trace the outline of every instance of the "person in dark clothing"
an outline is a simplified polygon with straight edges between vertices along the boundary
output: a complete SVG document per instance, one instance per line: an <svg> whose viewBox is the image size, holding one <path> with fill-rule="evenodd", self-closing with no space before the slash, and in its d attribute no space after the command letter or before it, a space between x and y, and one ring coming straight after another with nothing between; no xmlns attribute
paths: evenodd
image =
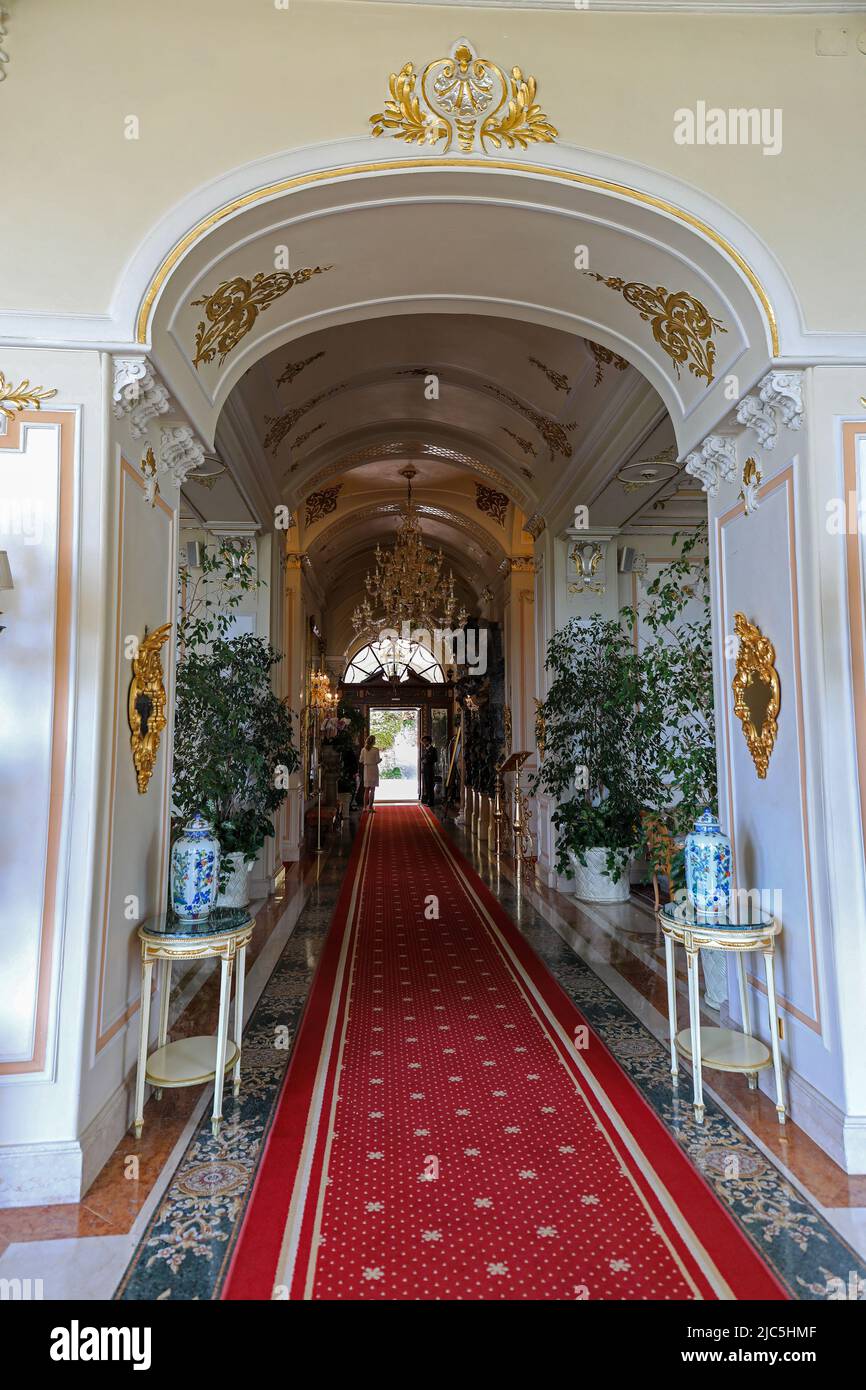
<svg viewBox="0 0 866 1390"><path fill-rule="evenodd" d="M358 779L360 764L358 754L353 744L343 750L342 757L341 777L347 783L351 783L352 797L350 808L357 803Z"/></svg>
<svg viewBox="0 0 866 1390"><path fill-rule="evenodd" d="M438 754L430 735L424 735L421 741L422 745L421 758L422 786L422 804L433 806L435 797L435 782L438 759Z"/></svg>

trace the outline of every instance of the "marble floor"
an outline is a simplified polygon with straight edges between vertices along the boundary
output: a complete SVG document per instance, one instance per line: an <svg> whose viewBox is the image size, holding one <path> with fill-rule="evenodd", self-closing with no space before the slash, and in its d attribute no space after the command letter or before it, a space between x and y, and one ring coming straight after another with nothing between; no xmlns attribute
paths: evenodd
<svg viewBox="0 0 866 1390"><path fill-rule="evenodd" d="M41 1279L44 1298L113 1298L135 1251L153 1225L183 1161L187 1172L198 1134L208 1130L209 1092L190 1089L164 1093L163 1101L149 1099L141 1141L127 1134L80 1204L0 1210L0 1278ZM565 958L578 958L656 1039L667 1042L666 995L663 948L651 907L637 897L622 905L585 904L546 888L524 871L517 882L509 860L497 861L450 819L445 829L530 938L553 928ZM293 978L297 1021L334 904L357 820L337 834L329 831L325 856L308 855L298 864L288 866L273 897L259 907L248 967L245 1017L249 1019L278 963ZM866 1177L849 1177L793 1123L779 1127L773 1102L760 1091L750 1091L743 1076L708 1072L704 1085L716 1103L853 1249L866 1259ZM180 980L173 993L172 1037L214 1030L219 982L212 970ZM147 1297L209 1297L206 1290L167 1287L165 1292L138 1294ZM232 1161L230 1125L218 1155L223 1165ZM717 1024L719 1015L706 1011L705 1022ZM246 1153L247 1165L254 1170L256 1152ZM685 1014L685 979L678 986Z"/></svg>

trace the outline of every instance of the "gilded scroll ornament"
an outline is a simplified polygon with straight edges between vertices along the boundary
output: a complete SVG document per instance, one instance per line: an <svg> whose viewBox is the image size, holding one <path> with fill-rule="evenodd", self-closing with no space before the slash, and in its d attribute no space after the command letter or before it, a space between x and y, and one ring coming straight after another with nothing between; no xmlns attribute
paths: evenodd
<svg viewBox="0 0 866 1390"><path fill-rule="evenodd" d="M57 389L32 386L28 379L23 379L16 388L0 370L0 413L8 420L13 419L14 415L28 409L40 410L43 402L57 395Z"/></svg>
<svg viewBox="0 0 866 1390"><path fill-rule="evenodd" d="M282 373L275 383L277 387L284 384L291 384L298 375L307 367L324 356L326 352L322 350L302 360L288 362Z"/></svg>
<svg viewBox="0 0 866 1390"><path fill-rule="evenodd" d="M485 383L484 389L490 392L509 405L532 423L541 435L545 442L552 451L568 458L572 457L572 447L566 432L571 426L564 427L559 421L543 414L522 401L512 393L500 387Z"/></svg>
<svg viewBox="0 0 866 1390"><path fill-rule="evenodd" d="M506 426L501 426L501 429L513 439L526 455L536 456L536 452L535 445L529 440L519 435Z"/></svg>
<svg viewBox="0 0 866 1390"><path fill-rule="evenodd" d="M336 510L339 493L343 484L336 484L335 486L311 493L306 500L306 507L305 524L309 527Z"/></svg>
<svg viewBox="0 0 866 1390"><path fill-rule="evenodd" d="M160 654L163 644L168 640L172 624L168 622L146 635L138 646L137 654L132 659L133 674L128 697L128 720L131 732L131 746L139 793L146 793L154 768L161 735L166 726L166 696Z"/></svg>
<svg viewBox="0 0 866 1390"><path fill-rule="evenodd" d="M762 481L762 473L754 457L748 457L743 467L739 497L743 503L745 514L748 515L757 510L760 503L760 496L759 492Z"/></svg>
<svg viewBox="0 0 866 1390"><path fill-rule="evenodd" d="M509 497L505 494L476 481L476 507L487 515L504 527Z"/></svg>
<svg viewBox="0 0 866 1390"><path fill-rule="evenodd" d="M685 290L672 292L663 286L652 286L637 282L626 282L620 277L606 277L593 271L583 271L597 281L622 294L626 302L637 311L642 319L650 324L654 339L670 358L679 377L680 366L687 363L691 372L711 384L716 353L714 332L727 332L721 321L713 317L702 302Z"/></svg>
<svg viewBox="0 0 866 1390"><path fill-rule="evenodd" d="M567 376L550 367L542 361L533 356L529 356L528 361L542 371L556 391L561 391L568 392L570 389L570 384Z"/></svg>
<svg viewBox="0 0 866 1390"><path fill-rule="evenodd" d="M769 760L774 748L777 732L777 718L780 707L780 681L775 666L775 651L773 645L754 624L750 623L742 613L735 613L735 632L738 639L738 649L735 675L732 682L735 715L741 720L744 735L759 778L766 778Z"/></svg>
<svg viewBox="0 0 866 1390"><path fill-rule="evenodd" d="M196 333L193 365L198 369L202 363L211 363L219 352L220 365L253 327L259 314L291 289L332 268L318 266L293 272L276 271L269 274L257 273L252 280L239 276L221 283L213 293L191 302L191 307L204 307L204 317L199 323Z"/></svg>
<svg viewBox="0 0 866 1390"><path fill-rule="evenodd" d="M442 140L447 153L455 139L461 151L526 148L533 143L553 143L559 134L535 100L537 87L535 77L525 77L519 67L512 67L508 76L491 60L479 57L470 43L463 38L455 43L448 56L432 60L422 72L418 89L418 76L411 61L389 77L388 96L382 110L369 118L373 136L389 135L410 144L437 144Z"/></svg>
<svg viewBox="0 0 866 1390"><path fill-rule="evenodd" d="M602 345L590 340L586 340L586 344L593 356L596 366L594 384L595 388L602 383L605 366L612 366L619 371L625 371L629 365L628 361L618 354Z"/></svg>

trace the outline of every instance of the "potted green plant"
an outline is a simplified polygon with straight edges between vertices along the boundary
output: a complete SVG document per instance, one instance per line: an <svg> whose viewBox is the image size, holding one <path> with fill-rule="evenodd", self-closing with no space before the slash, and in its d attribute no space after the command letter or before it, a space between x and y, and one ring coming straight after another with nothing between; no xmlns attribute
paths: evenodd
<svg viewBox="0 0 866 1390"><path fill-rule="evenodd" d="M273 690L273 670L282 657L264 639L248 634L233 635L231 617L244 592L258 586L245 560L240 565L233 555L205 556L205 593L189 596L182 612L175 690L173 797L175 817L180 824L200 810L214 826L222 850L219 905L243 906L249 899L248 871L266 839L274 834L273 816L288 792L288 778L299 762L292 738L292 715L286 704Z"/></svg>
<svg viewBox="0 0 866 1390"><path fill-rule="evenodd" d="M622 623L596 615L588 620L573 618L551 637L548 647L546 665L553 678L539 713L545 728L544 755L532 789L542 786L558 802L551 818L556 831L557 870L575 880L575 895L589 901L624 901L629 895L629 865L640 836L639 814L646 792L640 713L643 694L643 665Z"/></svg>

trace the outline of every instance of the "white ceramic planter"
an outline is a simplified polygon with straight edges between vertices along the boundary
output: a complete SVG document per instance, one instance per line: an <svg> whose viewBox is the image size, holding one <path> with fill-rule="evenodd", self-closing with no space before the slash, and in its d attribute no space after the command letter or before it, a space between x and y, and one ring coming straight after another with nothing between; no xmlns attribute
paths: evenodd
<svg viewBox="0 0 866 1390"><path fill-rule="evenodd" d="M238 908L247 906L250 900L250 880L249 876L253 861L247 861L241 851L223 856L223 863L229 872L224 891L217 897L216 906Z"/></svg>
<svg viewBox="0 0 866 1390"><path fill-rule="evenodd" d="M585 851L586 865L582 864L570 850L568 856L574 872L573 893L580 901L618 903L628 901L630 894L629 865L625 866L623 873L617 881L613 882L606 872L606 850L602 848L592 848Z"/></svg>

